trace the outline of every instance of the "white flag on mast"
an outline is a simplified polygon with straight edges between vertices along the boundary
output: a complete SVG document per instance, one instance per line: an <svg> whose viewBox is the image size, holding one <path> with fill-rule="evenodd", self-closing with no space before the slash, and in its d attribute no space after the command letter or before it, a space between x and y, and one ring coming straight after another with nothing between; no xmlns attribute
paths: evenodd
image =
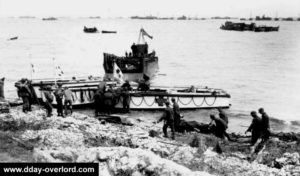
<svg viewBox="0 0 300 176"><path fill-rule="evenodd" d="M114 63L113 78L117 80L118 83L124 83L123 74L121 70L117 65L115 61Z"/></svg>
<svg viewBox="0 0 300 176"><path fill-rule="evenodd" d="M59 65L56 64L55 59L54 57L53 59L54 65L55 69L54 67L55 71L55 77L57 77L57 76L61 78L62 77L64 73Z"/></svg>

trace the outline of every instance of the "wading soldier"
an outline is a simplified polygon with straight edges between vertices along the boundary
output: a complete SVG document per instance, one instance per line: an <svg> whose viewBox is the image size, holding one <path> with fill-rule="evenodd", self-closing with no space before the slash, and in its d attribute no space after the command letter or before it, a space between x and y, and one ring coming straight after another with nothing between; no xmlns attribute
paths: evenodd
<svg viewBox="0 0 300 176"><path fill-rule="evenodd" d="M248 129L247 129L245 133L250 132L250 130L252 134L251 141L251 145L254 145L257 141L260 137L261 139L261 119L260 119L255 111L253 111L252 110L251 115L253 118L252 122Z"/></svg>
<svg viewBox="0 0 300 176"><path fill-rule="evenodd" d="M157 123L161 122L163 119L164 121L163 129L164 137L168 137L167 130L168 127L170 127L172 132L172 138L174 141L175 137L174 120L174 116L173 109L169 107L170 105L170 103L169 102L165 102L166 108L165 108L163 116L157 121Z"/></svg>

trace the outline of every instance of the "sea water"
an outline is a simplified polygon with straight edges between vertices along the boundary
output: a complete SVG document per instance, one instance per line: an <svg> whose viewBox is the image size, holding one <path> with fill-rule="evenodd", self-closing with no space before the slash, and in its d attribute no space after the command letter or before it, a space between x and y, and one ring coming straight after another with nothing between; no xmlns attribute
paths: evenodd
<svg viewBox="0 0 300 176"><path fill-rule="evenodd" d="M251 123L250 111L263 107L272 118L277 119L271 121L272 128L276 130L291 131L300 131L298 127L294 121L300 120L300 116L298 110L300 106L300 22L282 21L253 21L259 24L280 26L279 32L263 32L259 33L247 31L242 32L232 31L225 31L218 28L226 21L222 20L147 20L113 19L65 18L59 18L55 21L44 21L39 18L28 19L20 18L0 18L0 77L6 77L5 88L6 97L17 97L14 83L23 77L32 78L53 78L55 74L54 65L59 65L64 73L63 77L95 75L100 76L104 75L103 65L103 52L113 53L120 56L124 55L125 51L130 52L130 46L138 41L139 30L143 27L154 39L146 38L150 51L155 50L159 58L159 72L152 82L153 85L170 86L184 86L197 85L225 89L231 96L231 108L227 110L230 120L229 131L242 131ZM183 111L186 120L196 120L202 122L208 122L210 113L218 113L214 110ZM83 26L96 27L100 30L115 30L118 34L104 34L100 33L88 34L83 32ZM160 112L142 112L150 119L160 117ZM141 112L132 112L131 116L140 116ZM9 38L18 36L18 40L8 40Z"/></svg>

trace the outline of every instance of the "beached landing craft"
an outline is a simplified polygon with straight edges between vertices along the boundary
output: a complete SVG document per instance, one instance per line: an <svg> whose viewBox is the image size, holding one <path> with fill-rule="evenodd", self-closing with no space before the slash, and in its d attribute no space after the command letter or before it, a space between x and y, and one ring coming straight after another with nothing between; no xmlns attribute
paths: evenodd
<svg viewBox="0 0 300 176"><path fill-rule="evenodd" d="M36 79L28 82L28 84L33 93L33 96L36 103L41 103L43 92L49 85L54 90L58 81L63 84L63 87L67 87L72 91L73 105L76 106L93 106L95 92L98 88L99 85L104 83L112 87L115 91L114 104L116 108L123 108L123 103L121 85L115 82L116 70L120 69L124 80L130 81L133 89L130 93L130 108L138 110L141 109L145 110L164 109L164 101L169 101L174 97L182 109L222 108L230 108L230 95L221 89L215 89L204 87L167 87L151 86L149 90L145 91L141 91L137 89L137 82L142 78L153 78L158 69L158 58L155 54L155 52L148 54L148 43L138 44L132 46L132 53L127 54L125 57L119 57L112 54L108 54L104 53L104 60L103 64L105 72L105 77L103 78L90 76L85 78L76 78L60 80L53 79ZM142 29L141 28L139 39L142 38L144 40L143 35L153 38ZM52 104L56 105L55 99ZM16 85L21 84L18 81Z"/></svg>
<svg viewBox="0 0 300 176"><path fill-rule="evenodd" d="M230 95L223 90L204 87L195 87L191 89L188 87L152 87L147 91L141 91L137 90L137 86L133 84L133 89L130 93L130 109L139 110L151 110L164 109L164 101L170 101L171 103L171 98L175 98L179 105L181 109L198 109L221 108L229 108L231 104L230 103ZM103 82L101 78L93 78L92 77L85 79L83 78L75 80L63 80L59 81L63 84L63 87L67 87L72 90L73 96L73 105L78 106L91 106L92 108L94 94L97 89L100 82ZM32 80L31 85L35 95L34 95L40 102L42 99L42 95L43 87L50 86L55 87L55 82L52 78L52 80ZM120 86L115 82L106 82L107 85L112 85L113 89L114 89L116 94L115 99L115 108L119 109L123 108L123 100L121 95L120 97L121 90ZM56 105L56 101L54 100L53 104Z"/></svg>

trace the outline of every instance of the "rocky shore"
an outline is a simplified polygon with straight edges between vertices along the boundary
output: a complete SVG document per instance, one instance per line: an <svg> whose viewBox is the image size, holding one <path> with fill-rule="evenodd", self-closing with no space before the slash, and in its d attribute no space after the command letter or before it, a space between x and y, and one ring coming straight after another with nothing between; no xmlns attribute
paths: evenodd
<svg viewBox="0 0 300 176"><path fill-rule="evenodd" d="M267 142L255 149L250 147L247 141L250 137L237 134L232 134L237 140L234 142L223 141L211 135L192 132L184 134L176 134L176 141L162 137L161 124L150 124L143 121L143 117L136 119L130 119L122 116L123 124L110 123L104 120L78 113L72 115L65 118L58 117L55 115L48 119L44 110L37 107L31 112L25 114L21 111L21 107L14 107L7 113L0 114L0 162L99 162L99 167L100 175L240 175L300 175L299 151L300 151L298 134L292 134L281 133L275 135Z"/></svg>

